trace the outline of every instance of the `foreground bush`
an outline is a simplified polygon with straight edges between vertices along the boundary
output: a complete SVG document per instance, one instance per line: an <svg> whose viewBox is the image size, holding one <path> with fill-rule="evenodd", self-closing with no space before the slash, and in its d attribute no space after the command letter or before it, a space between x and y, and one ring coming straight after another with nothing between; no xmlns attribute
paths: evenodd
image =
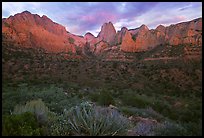
<svg viewBox="0 0 204 138"><path fill-rule="evenodd" d="M182 124L177 124L173 122L166 121L160 125L156 126L154 130L155 131L155 135L160 136L187 136L188 134L187 130L182 126L180 125Z"/></svg>
<svg viewBox="0 0 204 138"><path fill-rule="evenodd" d="M21 114L26 112L30 112L34 114L36 116L37 120L40 124L45 124L47 122L48 118L48 107L45 106L44 102L40 99L36 100L33 100L29 102L25 103L27 104L23 106L21 105L19 105L15 106L14 111L13 113L16 114Z"/></svg>
<svg viewBox="0 0 204 138"><path fill-rule="evenodd" d="M34 117L36 116L31 113L27 112L22 114L16 115L7 115L3 116L2 121L3 119L2 128L2 135L5 136L40 136L42 132L42 129L40 128L38 122L37 124L37 119Z"/></svg>
<svg viewBox="0 0 204 138"><path fill-rule="evenodd" d="M112 136L117 135L125 135L129 126L129 121L117 111L112 109L95 106L87 102L83 103L80 104L80 105L73 108L65 112L65 116L69 123L72 135L89 135L94 136L101 135L105 136L108 135Z"/></svg>
<svg viewBox="0 0 204 138"><path fill-rule="evenodd" d="M49 120L47 125L48 131L48 136L69 136L70 134L70 127L63 114L61 115L57 114L53 112L49 112L48 119Z"/></svg>
<svg viewBox="0 0 204 138"><path fill-rule="evenodd" d="M121 98L123 104L129 106L131 106L139 108L145 108L149 106L151 104L149 100L151 99L146 99L149 97L145 97L137 94L132 95L134 94L131 95L127 93L127 94L122 95Z"/></svg>
<svg viewBox="0 0 204 138"><path fill-rule="evenodd" d="M98 101L99 105L103 106L107 106L111 104L115 104L114 100L110 93L106 91L102 91L99 96L99 97Z"/></svg>
<svg viewBox="0 0 204 138"><path fill-rule="evenodd" d="M91 100L91 101L95 102L99 105L104 106L109 106L110 104L114 105L115 103L114 99L110 93L110 92L106 90L102 90L101 92L97 93L91 93L89 96Z"/></svg>

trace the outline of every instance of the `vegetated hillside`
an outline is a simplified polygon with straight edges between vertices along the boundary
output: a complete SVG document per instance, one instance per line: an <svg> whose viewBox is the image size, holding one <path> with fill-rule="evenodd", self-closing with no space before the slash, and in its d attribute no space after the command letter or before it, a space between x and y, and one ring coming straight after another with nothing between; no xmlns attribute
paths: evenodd
<svg viewBox="0 0 204 138"><path fill-rule="evenodd" d="M42 99L49 110L49 114L56 114L54 115L48 115L47 123L40 124L41 133L32 133L32 135L106 135L99 133L89 133L78 125L80 131L73 130L69 123L62 126L60 119L66 118L65 111L74 112L68 109L82 103L82 108L89 110L89 107L83 107L83 103L88 101L93 103L90 108L95 109L101 106L108 109L116 110L130 122L131 126L124 128L120 126L124 133L114 133L117 135L202 135L202 130L201 122L202 120L202 114L201 110L202 104L202 62L200 46L186 45L181 45L176 47L167 45L161 45L147 52L131 53L121 52L126 59L129 58L132 60L124 60L118 61L114 60L110 61L103 57L92 59L82 58L72 58L72 56L78 56L70 53L48 53L41 49L24 48L13 46L13 43L8 43L2 42L2 58L3 92L2 94L3 98L3 114L9 116L14 117L10 113L14 112L14 107L18 104L25 105L26 102L33 100ZM109 134L111 134L115 132L114 127ZM5 130L3 135L8 135L7 131ZM27 132L28 130L22 130Z"/></svg>

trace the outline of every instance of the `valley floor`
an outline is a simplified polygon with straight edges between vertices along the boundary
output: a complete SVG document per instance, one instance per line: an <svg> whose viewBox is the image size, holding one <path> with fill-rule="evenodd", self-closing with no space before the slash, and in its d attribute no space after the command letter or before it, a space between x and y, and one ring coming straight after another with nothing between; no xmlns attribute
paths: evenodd
<svg viewBox="0 0 204 138"><path fill-rule="evenodd" d="M182 58L164 61L162 60L155 60L155 58L164 59L157 54L159 50L161 55L170 57L171 53L160 52L159 47L156 50L141 54L137 53L130 55L136 58L134 62L109 61L97 60L64 60L59 56L51 56L43 54L35 54L34 51L19 51L14 48L13 52L7 48L3 47L4 52L2 60L3 64L3 91L2 93L3 135L119 135L138 136L161 135L181 136L190 135L197 136L202 134L202 60L189 60L187 61ZM25 118L34 118L27 121ZM34 114L26 114L27 111ZM173 56L179 55L181 53L177 53Z"/></svg>

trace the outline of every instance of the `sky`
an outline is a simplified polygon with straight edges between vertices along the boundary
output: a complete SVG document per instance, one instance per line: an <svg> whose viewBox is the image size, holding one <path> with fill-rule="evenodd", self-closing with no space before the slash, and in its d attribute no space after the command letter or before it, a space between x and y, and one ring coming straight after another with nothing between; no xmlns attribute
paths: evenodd
<svg viewBox="0 0 204 138"><path fill-rule="evenodd" d="M175 24L179 22L189 21L196 18L202 17L202 2L2 2L2 18L6 18L17 13L20 13L26 10L32 13L32 14L45 15L55 22L56 22L66 27L66 30L74 34L79 35L83 35L88 32L90 32L95 36L97 36L101 29L101 26L106 22L112 22L117 32L123 27L127 27L128 29L132 29L140 27L143 24L147 25L149 29L154 29L161 24L167 26L171 24Z"/></svg>

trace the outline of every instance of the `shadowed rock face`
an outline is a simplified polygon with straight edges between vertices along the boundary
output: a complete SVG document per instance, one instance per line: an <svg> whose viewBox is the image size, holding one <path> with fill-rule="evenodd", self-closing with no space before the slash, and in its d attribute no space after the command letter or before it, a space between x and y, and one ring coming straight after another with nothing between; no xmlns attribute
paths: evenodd
<svg viewBox="0 0 204 138"><path fill-rule="evenodd" d="M121 44L122 43L122 39L125 35L125 33L129 30L125 27L123 27L122 26L121 31L118 31L115 38L115 45Z"/></svg>
<svg viewBox="0 0 204 138"><path fill-rule="evenodd" d="M115 42L116 31L112 23L110 22L108 23L106 23L102 25L101 30L97 37L98 37L100 41L102 40L110 44L111 45L113 45Z"/></svg>
<svg viewBox="0 0 204 138"><path fill-rule="evenodd" d="M88 45L90 52L94 53L98 55L108 48L113 46L117 47L121 50L127 52L135 52L146 51L157 46L158 45L167 43L171 45L188 44L198 45L201 46L202 44L202 18L200 18L187 22L180 23L166 27L160 25L155 29L149 30L146 25L142 25L138 28L129 30L125 27L121 28L121 30L116 33L116 30L111 22L103 24L100 32L96 38L90 33L86 33L84 37L75 35L67 32L65 28L61 25L54 22L46 16L44 14L41 18L38 14L32 14L28 11L24 11L8 18L2 20L2 34L8 41L12 41L16 45L24 47L41 48L45 49L48 52L69 52L76 53L76 48L81 50Z"/></svg>

